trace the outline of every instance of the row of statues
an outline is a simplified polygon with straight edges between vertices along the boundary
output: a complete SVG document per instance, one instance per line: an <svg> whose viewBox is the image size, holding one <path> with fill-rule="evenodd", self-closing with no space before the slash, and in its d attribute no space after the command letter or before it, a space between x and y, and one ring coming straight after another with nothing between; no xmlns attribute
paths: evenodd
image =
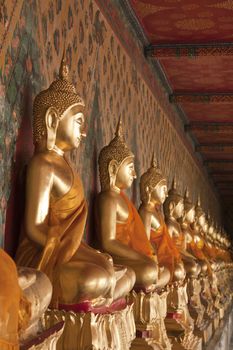
<svg viewBox="0 0 233 350"><path fill-rule="evenodd" d="M84 309L91 313L97 310L111 310L113 304L120 300L134 301L145 296L144 301L150 299L149 306L141 306L146 314L151 312L153 295L158 295L156 308L159 320L156 324L158 332L145 337L152 339L148 349L162 348L167 349L171 348L170 341L176 342L181 349L201 349L201 333L217 315L226 301L226 295L231 292L229 283L232 269L231 242L225 233L217 231L211 219L205 215L198 200L196 207L191 201L187 190L184 196L178 193L175 180L171 189L167 193L167 182L153 157L151 166L140 178L141 204L138 211L125 193L136 177L134 165L134 155L125 143L121 121L119 121L115 136L111 142L101 150L99 157L99 171L101 190L96 199L95 212L95 235L100 243L99 250L95 250L82 240L87 216L87 207L81 179L66 158L65 153L79 147L80 143L85 137L85 104L68 78L68 68L63 58L58 78L49 87L36 96L33 108L33 132L35 151L27 169L25 216L22 233L15 260L17 265L27 267L31 273L35 270L49 278L52 289L36 279L31 284L40 284L35 290L43 289L43 296L47 301L42 306L43 311L49 304L50 310L64 310L75 311ZM17 273L14 263L4 252L0 251L1 265L7 258L11 273L0 274L0 279L10 275L13 279L0 284L6 286L0 293L0 300L12 300L10 307L0 308L0 325L3 321L5 311L14 318L9 318L0 337L5 346L0 349L17 349L9 345L17 342L19 323L18 316L24 303L25 323L30 323L33 309L24 292L24 298L17 282ZM135 315L136 328L140 323L141 311L139 316ZM15 283L16 287L11 287L10 283ZM160 332L169 334L161 336ZM209 338L206 332L204 338Z"/></svg>

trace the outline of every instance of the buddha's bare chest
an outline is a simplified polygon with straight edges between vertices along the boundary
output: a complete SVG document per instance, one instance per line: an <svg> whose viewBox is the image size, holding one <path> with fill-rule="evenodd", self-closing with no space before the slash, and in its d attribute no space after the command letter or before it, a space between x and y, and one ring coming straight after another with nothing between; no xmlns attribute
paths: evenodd
<svg viewBox="0 0 233 350"><path fill-rule="evenodd" d="M154 230L158 230L161 225L160 219L158 215L156 215L156 213L152 215L151 218L151 228Z"/></svg>
<svg viewBox="0 0 233 350"><path fill-rule="evenodd" d="M117 198L117 211L116 216L117 222L122 223L126 222L128 218L129 214L128 206L127 205L123 198L122 198L120 194Z"/></svg>
<svg viewBox="0 0 233 350"><path fill-rule="evenodd" d="M188 227L184 229L183 228L183 232L186 242L187 243L191 243L193 239L193 237L191 229Z"/></svg>
<svg viewBox="0 0 233 350"><path fill-rule="evenodd" d="M178 222L176 222L176 221L169 218L166 220L167 228L168 226L168 231L171 237L176 238L178 238L180 236L181 232L181 228Z"/></svg>
<svg viewBox="0 0 233 350"><path fill-rule="evenodd" d="M60 159L62 160L56 160L53 165L53 177L52 194L54 198L58 199L63 196L69 191L72 186L73 182L73 175L72 171L70 167L64 159Z"/></svg>

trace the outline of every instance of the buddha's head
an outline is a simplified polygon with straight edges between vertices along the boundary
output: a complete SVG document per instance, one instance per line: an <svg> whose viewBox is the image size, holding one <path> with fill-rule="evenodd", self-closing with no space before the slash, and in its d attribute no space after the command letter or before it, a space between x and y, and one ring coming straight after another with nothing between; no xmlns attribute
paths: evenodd
<svg viewBox="0 0 233 350"><path fill-rule="evenodd" d="M186 189L184 197L184 212L183 221L185 221L190 224L192 224L195 220L195 206L191 201L189 196L189 192L188 189Z"/></svg>
<svg viewBox="0 0 233 350"><path fill-rule="evenodd" d="M201 207L200 197L198 197L198 200L195 208L196 216L196 220L197 224L199 224L203 230L203 228L206 222L206 217L204 212Z"/></svg>
<svg viewBox="0 0 233 350"><path fill-rule="evenodd" d="M101 150L98 161L99 165L99 169L101 188L102 191L113 189L124 190L132 186L133 181L136 177L136 174L134 166L134 156L127 146L124 140L121 120L119 120L116 131L115 136L111 142Z"/></svg>
<svg viewBox="0 0 233 350"><path fill-rule="evenodd" d="M168 216L178 219L182 217L184 213L184 200L182 196L177 192L176 184L176 180L175 177L172 184L172 188L171 188L168 193L168 197L165 201L164 206L164 211L166 216Z"/></svg>
<svg viewBox="0 0 233 350"><path fill-rule="evenodd" d="M153 156L151 167L141 176L140 183L140 194L141 200L143 204L146 204L150 202L156 203L163 204L167 196L167 181L166 181L157 165L156 161L155 160Z"/></svg>
<svg viewBox="0 0 233 350"><path fill-rule="evenodd" d="M48 89L42 91L36 96L33 107L33 135L36 148L45 147L49 150L51 150L57 147L63 151L71 150L78 147L82 138L86 136L83 131L84 125L84 111L85 105L83 99L78 94L73 84L69 82L69 72L63 55L58 78L50 85Z"/></svg>

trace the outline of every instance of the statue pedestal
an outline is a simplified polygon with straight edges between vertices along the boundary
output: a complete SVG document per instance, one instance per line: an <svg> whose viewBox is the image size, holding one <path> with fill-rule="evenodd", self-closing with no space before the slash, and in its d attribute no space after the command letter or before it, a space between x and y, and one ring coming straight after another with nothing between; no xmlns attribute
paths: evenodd
<svg viewBox="0 0 233 350"><path fill-rule="evenodd" d="M187 287L187 291L189 303L188 306L190 314L194 321L194 324L195 328L193 329L199 329L203 327L204 323L204 317L205 309L201 302L200 294L201 292L201 285L199 280L194 278L191 278L188 283Z"/></svg>
<svg viewBox="0 0 233 350"><path fill-rule="evenodd" d="M40 333L35 337L29 341L26 341L20 344L20 350L56 350L57 348L57 343L62 334L64 327L64 322L60 322L55 325L47 330Z"/></svg>
<svg viewBox="0 0 233 350"><path fill-rule="evenodd" d="M132 343L131 350L137 350L141 349L144 350L155 350L153 349L170 350L171 348L171 344L168 338L164 322L164 318L166 317L167 309L167 297L168 291L164 290L160 292L145 293L141 291L137 293L135 291L131 292L128 299L133 303L134 307L134 315L136 326L136 337Z"/></svg>
<svg viewBox="0 0 233 350"><path fill-rule="evenodd" d="M100 308L98 308L99 313L95 313L94 309L90 312L79 312L60 310L57 309L49 310L45 313L43 323L47 329L59 321L64 321L65 324L63 333L57 344L57 350L77 350L95 349L102 350L109 349L126 350L130 349L131 343L135 336L135 326L133 314L133 305L127 304L125 301L123 308L119 306L119 310L112 311L111 306L108 308L103 307L102 314Z"/></svg>
<svg viewBox="0 0 233 350"><path fill-rule="evenodd" d="M172 284L167 300L168 304L168 311L167 316L165 320L166 330L167 328L168 335L172 342L173 349L180 349L193 350L202 349L202 339L198 336L194 336L194 322L189 313L188 307L187 292L186 293L187 283L181 284Z"/></svg>

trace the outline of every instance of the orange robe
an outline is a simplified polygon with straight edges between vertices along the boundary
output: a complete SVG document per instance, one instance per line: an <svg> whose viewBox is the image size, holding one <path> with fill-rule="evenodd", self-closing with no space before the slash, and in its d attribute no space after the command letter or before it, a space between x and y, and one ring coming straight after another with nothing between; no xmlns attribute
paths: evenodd
<svg viewBox="0 0 233 350"><path fill-rule="evenodd" d="M157 210L157 213L159 217L160 227L155 231L156 230L151 230L151 241L156 247L159 266L166 266L169 270L171 274L171 278L173 276L176 264L181 262L181 257L179 252L175 244L169 234L168 231L167 227L164 221L164 219L161 213Z"/></svg>
<svg viewBox="0 0 233 350"><path fill-rule="evenodd" d="M20 288L18 284L18 277L16 267L14 261L0 248L0 350L19 350L18 337L19 317L20 299L21 293Z"/></svg>
<svg viewBox="0 0 233 350"><path fill-rule="evenodd" d="M47 274L53 285L53 290L52 305L57 306L61 294L60 275L60 271L59 270L61 266L70 262L74 263L77 258L76 254L81 242L83 236L87 214L87 205L84 196L82 183L77 174L73 173L73 183L69 191L64 196L57 200L52 197L50 202L49 215L49 228L47 236L47 243L43 249L37 245L25 235L19 246L16 256L17 264L30 267L36 268Z"/></svg>
<svg viewBox="0 0 233 350"><path fill-rule="evenodd" d="M130 247L136 251L151 258L153 257L154 253L153 247L148 239L142 220L133 204L123 192L120 193L126 203L128 207L128 211L129 213L127 221L124 223L117 223L116 228L116 238L122 243Z"/></svg>
<svg viewBox="0 0 233 350"><path fill-rule="evenodd" d="M215 248L212 246L213 247L208 246L210 245L204 244L203 250L204 254L210 259L213 260L217 259L215 258L217 257Z"/></svg>
<svg viewBox="0 0 233 350"><path fill-rule="evenodd" d="M187 246L188 250L190 250L193 255L199 260L206 262L209 274L212 274L212 269L208 259L205 253L204 252L204 248L205 244L203 240L201 238L199 242L195 243L193 238L191 242Z"/></svg>

